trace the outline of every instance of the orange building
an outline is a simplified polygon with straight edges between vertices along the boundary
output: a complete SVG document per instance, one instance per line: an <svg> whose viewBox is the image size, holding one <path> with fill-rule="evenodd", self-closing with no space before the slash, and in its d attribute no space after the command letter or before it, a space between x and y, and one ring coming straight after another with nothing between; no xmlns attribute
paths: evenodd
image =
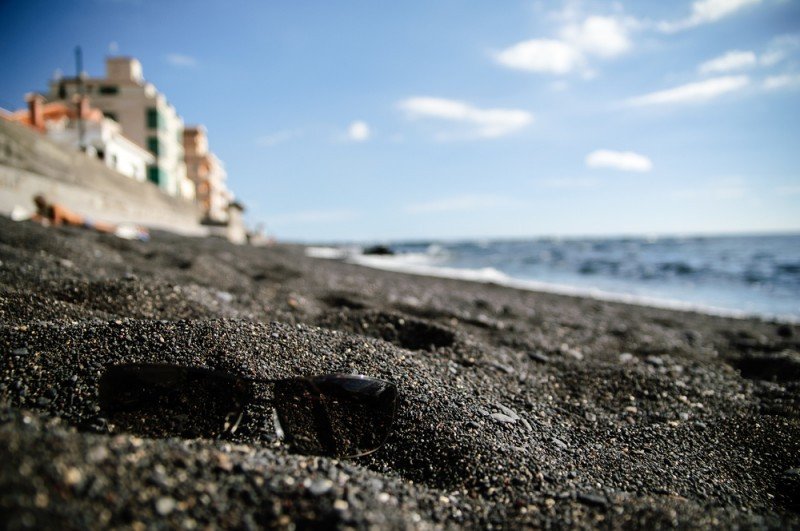
<svg viewBox="0 0 800 531"><path fill-rule="evenodd" d="M195 184L196 199L203 208L207 219L212 222L224 223L229 221L229 207L233 201L233 195L227 187L227 175L223 163L209 150L206 129L202 126L184 127L183 136L184 153L186 165L187 177Z"/></svg>

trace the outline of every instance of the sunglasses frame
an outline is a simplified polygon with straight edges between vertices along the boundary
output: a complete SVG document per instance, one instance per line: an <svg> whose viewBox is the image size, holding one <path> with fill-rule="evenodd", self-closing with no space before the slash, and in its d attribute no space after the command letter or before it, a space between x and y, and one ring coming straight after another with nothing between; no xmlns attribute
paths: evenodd
<svg viewBox="0 0 800 531"><path fill-rule="evenodd" d="M318 375L272 379L256 378L231 374L221 370L201 367L187 367L178 365L157 363L129 363L108 366L101 377L99 387L99 396L101 404L106 404L105 409L109 412L125 411L137 399L135 398L125 404L110 386L115 382L125 381L124 377L134 377L143 383L149 383L164 388L168 387L170 378L177 385L186 385L193 378L199 379L212 377L221 382L230 382L232 391L238 395L252 401L256 390L252 385L276 385L275 390L282 384L296 384L303 383L317 392L315 402L323 403L323 397L328 397L330 393L318 388L321 383L332 383L336 384L353 382L380 387L381 391L389 390L390 410L386 412L390 420L385 429L385 433L376 441L371 449L356 453L336 454L332 452L330 457L345 458L353 458L368 455L381 448L391 433L391 428L396 418L399 394L395 383L361 374L329 373ZM276 398L273 392L273 398L263 401L272 407L276 434L291 446L298 446L292 433L285 429L292 414ZM224 432L235 433L243 416L247 402L235 404L239 412L238 419L231 425L226 417ZM314 405L314 416L318 423L324 415L328 423L327 430L317 425L318 436L323 436L332 430L327 413L319 410L318 404ZM348 393L347 386L342 384L339 388L346 397ZM352 396L360 396L360 389L349 391Z"/></svg>

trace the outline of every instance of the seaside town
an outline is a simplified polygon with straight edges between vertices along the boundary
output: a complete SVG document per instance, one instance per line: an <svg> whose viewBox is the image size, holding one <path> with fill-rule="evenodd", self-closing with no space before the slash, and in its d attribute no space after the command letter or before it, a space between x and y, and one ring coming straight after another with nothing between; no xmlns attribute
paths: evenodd
<svg viewBox="0 0 800 531"><path fill-rule="evenodd" d="M209 147L207 129L202 125L187 125L167 96L144 78L142 63L134 57L112 56L106 58L106 73L102 76L90 76L82 70L72 78L57 72L49 82L49 91L45 94L30 92L24 96L28 107L13 111L0 110L0 119L24 126L68 150L99 161L111 170L146 187L156 187L163 194L182 202L195 204L199 210L199 222L208 234L223 236L237 243L244 243L248 238L241 216L245 206L237 201L227 182L228 178L224 164ZM77 63L81 65L80 49L76 49ZM127 196L123 201L137 201L137 197ZM139 223L146 224L148 219L133 219ZM180 223L170 228L180 230Z"/></svg>

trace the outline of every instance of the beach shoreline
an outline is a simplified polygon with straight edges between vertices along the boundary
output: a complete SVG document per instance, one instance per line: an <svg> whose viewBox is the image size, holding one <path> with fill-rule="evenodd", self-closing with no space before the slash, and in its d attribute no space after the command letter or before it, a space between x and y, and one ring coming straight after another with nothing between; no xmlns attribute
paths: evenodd
<svg viewBox="0 0 800 531"><path fill-rule="evenodd" d="M189 238L156 232L150 242L130 242L78 229L50 229L0 218L0 341L4 350L0 382L0 503L4 527L82 526L97 521L104 527L177 525L251 527L301 525L367 528L559 527L789 527L799 525L797 487L800 476L800 326L762 319L724 317L454 279L405 274L305 256L306 246L239 247L216 238ZM334 372L360 373L395 381L402 397L395 426L385 446L371 456L344 460L298 455L276 439L157 439L116 431L98 403L97 382L106 366L136 361L207 367L249 377L273 378Z"/></svg>

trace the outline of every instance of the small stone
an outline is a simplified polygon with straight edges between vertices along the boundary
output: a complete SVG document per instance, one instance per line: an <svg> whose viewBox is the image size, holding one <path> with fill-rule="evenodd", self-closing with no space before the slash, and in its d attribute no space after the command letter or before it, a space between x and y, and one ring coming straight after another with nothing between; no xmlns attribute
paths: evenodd
<svg viewBox="0 0 800 531"><path fill-rule="evenodd" d="M490 416L492 419L500 423L515 423L516 421L515 419L509 416L502 413L492 413Z"/></svg>
<svg viewBox="0 0 800 531"><path fill-rule="evenodd" d="M554 437L555 438L552 438L553 443L558 447L562 449L567 449L568 445L563 441L559 439Z"/></svg>
<svg viewBox="0 0 800 531"><path fill-rule="evenodd" d="M626 352L619 354L619 361L622 363L630 363L635 362L638 360L637 359L633 354Z"/></svg>
<svg viewBox="0 0 800 531"><path fill-rule="evenodd" d="M324 494L328 492L333 488L334 484L330 479L317 479L309 485L308 489L311 494L315 496L319 496Z"/></svg>
<svg viewBox="0 0 800 531"><path fill-rule="evenodd" d="M662 358L658 356L648 356L645 361L649 364L654 366L658 366L659 367L664 365L664 362Z"/></svg>
<svg viewBox="0 0 800 531"><path fill-rule="evenodd" d="M586 412L585 415L586 420L587 420L590 422L596 422L597 418L596 414L595 414L591 412Z"/></svg>
<svg viewBox="0 0 800 531"><path fill-rule="evenodd" d="M348 510L349 506L348 502L344 500L340 499L336 499L333 504L333 508L338 511L344 511Z"/></svg>
<svg viewBox="0 0 800 531"><path fill-rule="evenodd" d="M25 356L29 355L29 353L28 349L24 347L19 347L21 348L17 348L12 351L12 355L19 356Z"/></svg>
<svg viewBox="0 0 800 531"><path fill-rule="evenodd" d="M74 467L70 467L65 473L63 477L65 484L69 486L74 486L78 484L82 479L82 474L80 470Z"/></svg>
<svg viewBox="0 0 800 531"><path fill-rule="evenodd" d="M587 493L577 493L577 500L587 505L594 506L606 506L608 502L605 496Z"/></svg>
<svg viewBox="0 0 800 531"><path fill-rule="evenodd" d="M689 414L686 412L680 412L679 415L680 420L685 421L689 420Z"/></svg>
<svg viewBox="0 0 800 531"><path fill-rule="evenodd" d="M512 374L515 372L514 368L510 366L496 361L493 361L489 363L493 367L507 374Z"/></svg>
<svg viewBox="0 0 800 531"><path fill-rule="evenodd" d="M174 510L176 506L176 502L173 498L169 497L160 497L156 502L156 511L159 515L164 516L168 515Z"/></svg>
<svg viewBox="0 0 800 531"><path fill-rule="evenodd" d="M624 408L624 411L630 413L635 414L639 411L638 410L635 406L628 406Z"/></svg>
<svg viewBox="0 0 800 531"><path fill-rule="evenodd" d="M534 352L530 352L529 355L530 359L531 359L540 363L547 363L550 361L549 357L540 351L536 351Z"/></svg>
<svg viewBox="0 0 800 531"><path fill-rule="evenodd" d="M515 420L519 420L519 416L516 412L509 408L501 404L495 404L496 407L502 411L502 412L510 417Z"/></svg>
<svg viewBox="0 0 800 531"><path fill-rule="evenodd" d="M216 295L219 300L223 302L228 303L232 302L234 298L234 295L229 292L223 291L218 291L217 290Z"/></svg>

